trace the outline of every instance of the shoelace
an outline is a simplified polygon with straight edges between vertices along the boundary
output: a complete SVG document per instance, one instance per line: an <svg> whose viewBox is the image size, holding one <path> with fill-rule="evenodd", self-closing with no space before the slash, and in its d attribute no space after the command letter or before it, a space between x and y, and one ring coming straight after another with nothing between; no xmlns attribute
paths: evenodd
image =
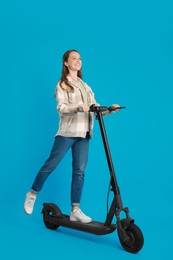
<svg viewBox="0 0 173 260"><path fill-rule="evenodd" d="M84 216L85 214L80 210L79 209L79 213Z"/></svg>
<svg viewBox="0 0 173 260"><path fill-rule="evenodd" d="M28 203L28 207L32 207L35 201L35 199L33 198L31 198L29 199L27 205Z"/></svg>
<svg viewBox="0 0 173 260"><path fill-rule="evenodd" d="M73 213L78 213L84 216L87 216L79 209L77 210Z"/></svg>

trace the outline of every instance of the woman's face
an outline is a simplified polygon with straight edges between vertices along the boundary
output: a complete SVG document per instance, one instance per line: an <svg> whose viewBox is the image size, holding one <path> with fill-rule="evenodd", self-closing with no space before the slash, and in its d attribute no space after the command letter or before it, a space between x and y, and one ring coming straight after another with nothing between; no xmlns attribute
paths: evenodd
<svg viewBox="0 0 173 260"><path fill-rule="evenodd" d="M69 55L67 62L63 63L68 67L69 70L74 71L79 71L81 69L82 63L80 55L78 52L72 51Z"/></svg>

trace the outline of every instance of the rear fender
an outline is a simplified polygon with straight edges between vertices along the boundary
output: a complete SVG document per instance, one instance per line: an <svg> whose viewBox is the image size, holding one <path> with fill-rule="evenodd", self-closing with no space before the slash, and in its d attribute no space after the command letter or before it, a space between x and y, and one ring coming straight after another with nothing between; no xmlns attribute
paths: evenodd
<svg viewBox="0 0 173 260"><path fill-rule="evenodd" d="M62 213L58 206L53 203L43 203L43 208L41 213L47 215L49 215L50 212L52 212L53 216L62 216Z"/></svg>

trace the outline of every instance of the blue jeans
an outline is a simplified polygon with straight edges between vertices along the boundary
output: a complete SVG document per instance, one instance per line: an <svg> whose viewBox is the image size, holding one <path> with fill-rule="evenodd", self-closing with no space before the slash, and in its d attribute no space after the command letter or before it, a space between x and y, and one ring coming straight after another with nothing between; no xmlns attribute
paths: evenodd
<svg viewBox="0 0 173 260"><path fill-rule="evenodd" d="M72 150L72 156L73 160L72 163L73 170L72 174L71 193L71 204L74 205L79 205L80 203L82 192L84 180L84 173L86 166L88 157L89 139L88 135L87 134L86 138L76 137L70 137L56 136L55 139L54 144L49 157L39 171L37 175L31 188L31 192L38 194L41 190L47 178L50 174L57 166L60 162L66 153L71 147Z"/></svg>

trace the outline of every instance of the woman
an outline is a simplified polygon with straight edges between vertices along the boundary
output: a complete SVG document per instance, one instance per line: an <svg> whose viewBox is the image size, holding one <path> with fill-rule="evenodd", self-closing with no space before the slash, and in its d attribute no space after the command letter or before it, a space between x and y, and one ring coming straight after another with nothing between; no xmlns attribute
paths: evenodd
<svg viewBox="0 0 173 260"><path fill-rule="evenodd" d="M72 165L73 167L71 189L71 201L72 209L70 215L70 221L79 221L84 223L88 223L92 221L92 219L81 211L80 204L84 180L84 173L88 157L89 140L92 136L93 120L93 113L88 111L91 104L97 104L91 89L82 79L82 61L79 52L75 50L68 50L63 56L62 76L56 87L55 96L58 103L57 108L60 117L59 128L55 138L54 144L49 157L41 168L36 177L30 190L26 195L24 206L25 213L32 214L36 196L41 190L48 176L57 166L66 153L71 147L72 151L72 158L73 160ZM113 105L117 107L119 105Z"/></svg>

